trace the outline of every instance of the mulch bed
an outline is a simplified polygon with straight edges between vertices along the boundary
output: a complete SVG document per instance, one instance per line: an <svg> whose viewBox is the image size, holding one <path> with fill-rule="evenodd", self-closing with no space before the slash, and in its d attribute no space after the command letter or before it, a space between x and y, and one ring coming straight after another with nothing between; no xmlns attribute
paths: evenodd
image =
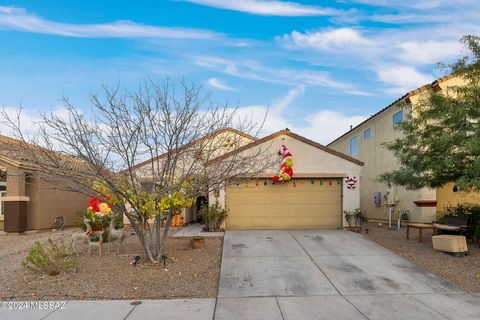
<svg viewBox="0 0 480 320"><path fill-rule="evenodd" d="M406 227L403 227L399 230L389 230L387 224L383 223L383 227L378 227L378 223L368 223L364 225L362 234L368 238L376 242L426 270L461 288L467 292L480 292L480 251L478 242L468 242L469 256L457 257L433 250L431 238L432 230L423 230L423 242L418 243L418 230L414 229L410 229L410 239L406 239ZM368 228L368 233L364 230Z"/></svg>
<svg viewBox="0 0 480 320"><path fill-rule="evenodd" d="M169 238L166 252L169 258L166 268L161 264L151 264L145 258L137 237L129 234L123 244L123 249L120 255L116 256L114 250L110 250L109 244L104 244L103 256L99 256L96 251L92 251L92 255L88 257L86 244L81 244L77 247L81 250L78 261L78 271L61 274L57 276L45 276L33 275L21 266L21 262L35 241L45 242L48 238L63 239L66 245L70 244L72 230L58 232L47 232L25 235L0 235L0 265L3 269L0 273L0 300L45 300L134 299L197 298L216 297L218 288L223 239L219 238L207 238L205 248L191 250L189 238ZM133 254L138 254L142 257L136 268L130 265Z"/></svg>

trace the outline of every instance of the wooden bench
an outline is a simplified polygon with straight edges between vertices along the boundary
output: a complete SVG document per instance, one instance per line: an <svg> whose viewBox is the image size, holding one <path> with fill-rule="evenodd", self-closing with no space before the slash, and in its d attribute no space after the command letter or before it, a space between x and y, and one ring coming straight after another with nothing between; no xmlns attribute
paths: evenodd
<svg viewBox="0 0 480 320"><path fill-rule="evenodd" d="M423 235L422 234L424 229L434 229L434 227L432 224L414 223L410 223L408 224L407 225L407 229L406 238L409 239L410 228L415 228L419 230L419 242L421 242L424 240L422 239Z"/></svg>
<svg viewBox="0 0 480 320"><path fill-rule="evenodd" d="M442 220L442 223L434 223L433 235L436 235L438 230L448 232L450 232L467 235L469 230L469 217L465 217L449 215L445 215Z"/></svg>

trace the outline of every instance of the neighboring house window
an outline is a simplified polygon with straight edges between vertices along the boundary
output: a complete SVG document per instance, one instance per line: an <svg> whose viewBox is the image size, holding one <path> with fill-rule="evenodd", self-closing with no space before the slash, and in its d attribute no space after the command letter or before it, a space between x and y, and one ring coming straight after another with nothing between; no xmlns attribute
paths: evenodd
<svg viewBox="0 0 480 320"><path fill-rule="evenodd" d="M2 201L0 201L0 216L3 216L4 214L4 202ZM6 191L0 191L0 197L6 196Z"/></svg>
<svg viewBox="0 0 480 320"><path fill-rule="evenodd" d="M358 140L357 136L350 138L350 155L353 156L358 154Z"/></svg>
<svg viewBox="0 0 480 320"><path fill-rule="evenodd" d="M393 123L394 125L400 123L402 120L403 122L403 110L402 110L398 112L393 115Z"/></svg>
<svg viewBox="0 0 480 320"><path fill-rule="evenodd" d="M369 129L364 130L364 140L367 140L371 138L371 128L367 128Z"/></svg>

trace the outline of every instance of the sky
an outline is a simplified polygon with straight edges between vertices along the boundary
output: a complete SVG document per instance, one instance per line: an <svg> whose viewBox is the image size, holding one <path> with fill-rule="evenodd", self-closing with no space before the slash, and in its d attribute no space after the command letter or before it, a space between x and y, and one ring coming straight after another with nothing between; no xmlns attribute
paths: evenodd
<svg viewBox="0 0 480 320"><path fill-rule="evenodd" d="M286 128L321 143L326 144L409 91L445 75L446 71L437 68L436 62L450 62L461 56L464 50L458 40L465 34L480 34L480 12L477 0L341 0L333 1L225 0L89 1L0 1L0 105L13 114L21 105L23 121L27 123L36 120L41 111L62 109L62 97L67 97L79 108L88 113L91 108L89 94L100 90L103 83L135 88L147 77L155 81L163 81L166 77L176 81L183 79L202 86L217 101L239 107L239 111L261 119L268 108L268 115L262 133L267 134Z"/></svg>

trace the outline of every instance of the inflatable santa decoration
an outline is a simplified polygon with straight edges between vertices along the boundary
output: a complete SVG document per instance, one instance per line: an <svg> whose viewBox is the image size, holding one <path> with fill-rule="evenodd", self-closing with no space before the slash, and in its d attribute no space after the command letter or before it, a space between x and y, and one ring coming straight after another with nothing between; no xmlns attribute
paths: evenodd
<svg viewBox="0 0 480 320"><path fill-rule="evenodd" d="M285 182L290 180L293 176L293 160L292 155L288 149L285 145L282 145L278 151L278 155L282 156L282 160L279 173L278 174L274 176L272 180L275 182Z"/></svg>

